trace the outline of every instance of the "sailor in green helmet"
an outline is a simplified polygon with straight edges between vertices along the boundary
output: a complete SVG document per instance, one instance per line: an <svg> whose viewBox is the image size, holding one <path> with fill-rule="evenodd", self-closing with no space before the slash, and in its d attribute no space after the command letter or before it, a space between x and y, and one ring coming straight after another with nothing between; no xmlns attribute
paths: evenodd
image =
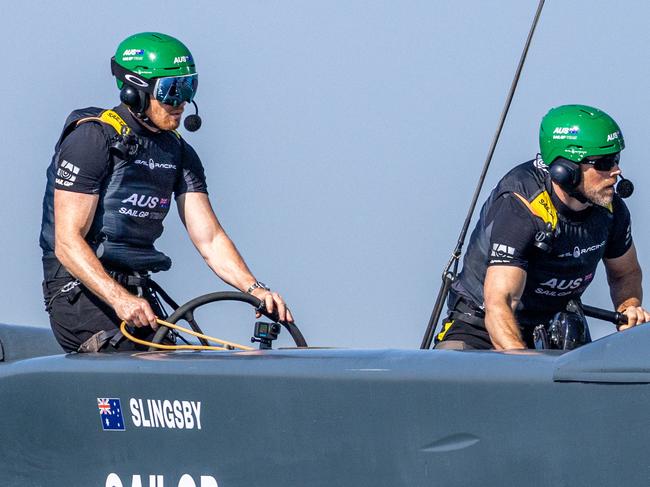
<svg viewBox="0 0 650 487"><path fill-rule="evenodd" d="M163 223L174 197L182 220L192 241L211 269L227 283L262 300L269 311L277 310L280 319L294 321L281 296L256 279L219 222L210 204L203 166L195 151L176 131L187 104L193 102L199 83L194 57L182 42L165 34L148 32L130 36L121 43L111 61L111 70L117 81L122 104L108 110L93 107L73 111L67 119L48 170L40 242L43 252L45 302L55 336L65 351L112 351L138 348L134 343L119 339L118 326L122 320L135 327L137 338L150 339L157 327L156 320L163 312L148 286L150 273L169 269L172 260L153 246L163 230ZM186 117L185 127L192 132L200 127L199 114Z"/></svg>
<svg viewBox="0 0 650 487"><path fill-rule="evenodd" d="M627 317L628 323L618 328L622 330L650 321L650 313L642 307L641 271L632 237L629 211L621 198L631 195L632 185L624 179L615 192L615 183L621 178L620 155L625 146L622 133L617 123L606 113L596 108L583 105L565 105L550 110L542 120L540 131L540 152L535 159L516 166L500 180L484 205L465 254L461 273L453 284L448 301L449 313L436 337L436 348L465 349L517 349L538 347L573 348L590 340L588 328L580 312L579 299L594 278L598 263L603 260L614 306Z"/></svg>

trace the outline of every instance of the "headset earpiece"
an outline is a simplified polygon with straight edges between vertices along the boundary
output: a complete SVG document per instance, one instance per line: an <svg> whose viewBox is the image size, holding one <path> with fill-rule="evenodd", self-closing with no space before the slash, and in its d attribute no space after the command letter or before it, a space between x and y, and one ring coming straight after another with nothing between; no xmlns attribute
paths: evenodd
<svg viewBox="0 0 650 487"><path fill-rule="evenodd" d="M557 158L550 166L548 169L552 180L565 190L574 190L579 186L581 179L581 172L579 164L563 158Z"/></svg>
<svg viewBox="0 0 650 487"><path fill-rule="evenodd" d="M141 90L139 90L127 84L124 84L120 92L120 100L125 104L130 107L133 112L139 115L143 115L149 105L149 97L147 93Z"/></svg>

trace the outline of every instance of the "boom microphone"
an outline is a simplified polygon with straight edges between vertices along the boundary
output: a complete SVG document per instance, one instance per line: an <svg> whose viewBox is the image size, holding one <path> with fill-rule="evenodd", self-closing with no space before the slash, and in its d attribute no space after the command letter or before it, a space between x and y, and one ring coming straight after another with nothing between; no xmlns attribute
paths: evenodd
<svg viewBox="0 0 650 487"><path fill-rule="evenodd" d="M184 121L184 125L185 129L191 132L195 132L201 127L202 121L198 113L198 107L195 101L192 102L195 108L195 114L190 115L186 117Z"/></svg>
<svg viewBox="0 0 650 487"><path fill-rule="evenodd" d="M616 191L621 198L626 198L630 197L633 193L634 189L634 184L629 180L620 175L620 180L616 186Z"/></svg>

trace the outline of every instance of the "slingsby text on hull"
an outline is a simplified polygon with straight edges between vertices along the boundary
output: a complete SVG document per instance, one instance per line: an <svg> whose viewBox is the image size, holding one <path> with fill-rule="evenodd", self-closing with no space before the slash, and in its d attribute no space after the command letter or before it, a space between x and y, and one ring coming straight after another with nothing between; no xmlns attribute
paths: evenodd
<svg viewBox="0 0 650 487"><path fill-rule="evenodd" d="M144 399L130 398L129 403L132 423L136 427L150 428L189 429L196 429L201 430L201 401Z"/></svg>

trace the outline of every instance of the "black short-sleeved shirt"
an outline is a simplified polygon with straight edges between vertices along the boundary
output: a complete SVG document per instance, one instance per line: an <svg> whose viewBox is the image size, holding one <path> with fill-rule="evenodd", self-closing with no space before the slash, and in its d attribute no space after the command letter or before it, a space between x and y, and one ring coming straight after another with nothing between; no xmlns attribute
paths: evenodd
<svg viewBox="0 0 650 487"><path fill-rule="evenodd" d="M548 309L556 311L562 308L569 299L579 298L593 280L598 263L603 258L616 258L624 254L631 247L630 218L629 213L620 198L615 199L611 210L593 206L579 212L572 211L552 195L552 200L558 211L558 233L553 242L550 253L543 252L534 245L538 229L532 215L517 198L510 194L506 194L496 200L493 210L496 214L491 234L491 249L505 247L507 251L498 255L493 252L488 256L488 265L509 265L522 268L527 271L526 283L521 300L521 319L532 318Z"/></svg>
<svg viewBox="0 0 650 487"><path fill-rule="evenodd" d="M67 179L58 178L54 181L57 189L89 194L96 194L100 192L104 180L108 175L110 164L109 142L103 129L95 123L83 123L76 128L62 141L59 153L59 168L68 169L64 161L72 165L68 171L72 177ZM193 148L187 143L182 141L182 149L174 184L174 193L176 197L187 192L208 192L202 163ZM134 131L146 136L151 143L164 146L169 145L169 141L164 139L178 138L168 132L154 134L143 128ZM174 140L171 145L178 144ZM140 157L140 162L145 158ZM166 164L177 165L169 162ZM138 161L137 157L133 160Z"/></svg>
<svg viewBox="0 0 650 487"><path fill-rule="evenodd" d="M526 283L516 315L520 323L537 322L563 309L568 301L580 297L594 278L598 262L604 258L610 259L622 256L632 246L630 214L625 204L619 196L615 194L611 207L592 206L582 211L576 212L567 207L550 191L551 200L557 211L558 221L550 253L545 252L535 245L537 233L545 226L513 192L508 178L529 182L528 189L538 187L540 192L550 185L543 167L535 167L531 161L515 168L497 187L482 210L480 219L472 235L464 260L463 269L453 287L456 294L464 297L478 306L483 306L483 285L487 266L515 266L527 271Z"/></svg>
<svg viewBox="0 0 650 487"><path fill-rule="evenodd" d="M53 201L54 189L99 195L99 201L91 227L86 238L91 244L101 239L107 249L116 248L121 260L129 263L129 258L157 253L152 245L163 231L162 221L168 213L172 195L176 197L187 192L207 192L204 170L200 160L193 148L176 134L170 131L152 132L143 127L124 106L114 108L139 139L137 152L122 159L110 152L111 138L117 134L112 127L96 121L88 121L80 124L67 134L57 146L52 162L48 170L48 180L43 207L43 219L40 242L45 257L52 255L54 250L54 232ZM96 113L87 108L82 114ZM97 115L102 111L96 109ZM75 112L71 116L74 121Z"/></svg>
<svg viewBox="0 0 650 487"><path fill-rule="evenodd" d="M603 257L609 259L622 256L631 246L630 219L629 211L618 197L612 205L611 229L607 232L606 238L598 242L592 241L596 223L605 221L592 213L604 213L603 209L591 207L579 212L573 211L564 205L555 195L551 195L555 207L559 209L560 231L567 238L553 242L553 247L558 249L568 237L574 247L563 253L555 252L559 258L564 259L570 256L576 259L604 247ZM490 211L493 222L491 237L491 247L502 245L508 248L505 255L492 251L488 260L488 265L509 265L528 270L530 260L534 260L540 254L535 246L535 237L539 226L531 212L511 193L506 193L497 199Z"/></svg>

